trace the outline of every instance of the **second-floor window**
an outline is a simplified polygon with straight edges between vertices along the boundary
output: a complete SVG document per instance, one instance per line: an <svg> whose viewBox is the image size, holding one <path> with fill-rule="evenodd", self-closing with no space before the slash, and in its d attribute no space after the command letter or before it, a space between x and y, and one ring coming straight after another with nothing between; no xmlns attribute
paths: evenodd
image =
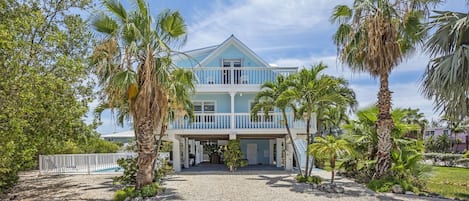
<svg viewBox="0 0 469 201"><path fill-rule="evenodd" d="M215 112L215 102L213 101L198 101L193 103L194 105L194 112L196 117L195 118L195 122L214 122L214 115L213 115Z"/></svg>

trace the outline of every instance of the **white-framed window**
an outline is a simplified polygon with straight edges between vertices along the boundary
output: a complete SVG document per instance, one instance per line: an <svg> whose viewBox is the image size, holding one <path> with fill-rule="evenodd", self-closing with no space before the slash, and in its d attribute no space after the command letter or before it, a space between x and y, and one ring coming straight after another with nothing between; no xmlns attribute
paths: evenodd
<svg viewBox="0 0 469 201"><path fill-rule="evenodd" d="M196 118L195 117L195 122L214 122L214 115L210 115L215 113L215 101L195 101L193 102L194 106L194 111Z"/></svg>
<svg viewBox="0 0 469 201"><path fill-rule="evenodd" d="M274 112L274 108L270 108L269 112L269 115L265 115L263 110L258 111L258 118L251 117L251 122L273 122L274 118L273 114ZM250 111L252 110L255 104L254 105L254 101L250 101L249 103L249 107Z"/></svg>

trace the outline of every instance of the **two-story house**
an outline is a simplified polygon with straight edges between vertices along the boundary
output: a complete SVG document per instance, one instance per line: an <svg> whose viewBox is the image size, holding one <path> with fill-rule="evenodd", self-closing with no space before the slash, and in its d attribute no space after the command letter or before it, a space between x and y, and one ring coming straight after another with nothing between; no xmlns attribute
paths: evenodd
<svg viewBox="0 0 469 201"><path fill-rule="evenodd" d="M260 113L258 118L253 118L250 113L256 93L261 90L260 85L266 81L272 81L280 74L285 75L296 73L299 67L280 67L270 65L233 35L219 45L192 50L173 56L173 61L178 67L192 69L197 78L196 87L196 93L193 98L195 117L191 123L188 119L176 120L169 125L168 132L169 140L173 141L173 165L176 172L181 171L181 167L190 168L192 164L198 164L209 160L208 155L204 150L204 146L213 145L226 145L230 139L239 139L244 157L250 165L275 165L289 170L293 169L293 150L284 125L283 119L277 110L270 111L268 116ZM300 134L305 132L305 123L298 121L294 121L291 114L289 120L294 135L299 139L305 137ZM305 151L304 140L298 143L299 149Z"/></svg>

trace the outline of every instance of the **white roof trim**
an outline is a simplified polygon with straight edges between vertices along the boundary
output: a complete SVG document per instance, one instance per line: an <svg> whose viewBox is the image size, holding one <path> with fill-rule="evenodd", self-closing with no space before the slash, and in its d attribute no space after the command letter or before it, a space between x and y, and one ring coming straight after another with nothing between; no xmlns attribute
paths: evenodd
<svg viewBox="0 0 469 201"><path fill-rule="evenodd" d="M249 48L243 43L233 35L232 35L220 45L205 58L195 67L199 67L204 66L208 63L207 62L213 59L230 45L234 45L238 47L242 52L247 54L251 56L260 63L264 65L266 67L270 67L270 65L256 54L256 53Z"/></svg>
<svg viewBox="0 0 469 201"><path fill-rule="evenodd" d="M128 131L126 131L122 132L109 134L103 135L100 136L103 138L134 138L135 136L134 131L132 130Z"/></svg>

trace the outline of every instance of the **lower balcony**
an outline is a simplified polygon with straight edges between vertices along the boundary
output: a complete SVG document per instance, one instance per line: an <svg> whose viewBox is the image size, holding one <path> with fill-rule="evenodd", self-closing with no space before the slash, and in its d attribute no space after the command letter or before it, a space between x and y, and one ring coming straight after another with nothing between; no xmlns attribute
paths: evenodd
<svg viewBox="0 0 469 201"><path fill-rule="evenodd" d="M224 130L243 129L285 129L285 121L283 118L281 113L269 113L268 115L262 114L257 114L257 117L252 116L250 113L216 113L212 114L195 114L195 117L191 121L187 118L175 120L170 124L169 129L178 130L205 130L220 129ZM288 114L287 118L290 128L296 128L298 129L306 127L304 121L293 120L293 114Z"/></svg>

